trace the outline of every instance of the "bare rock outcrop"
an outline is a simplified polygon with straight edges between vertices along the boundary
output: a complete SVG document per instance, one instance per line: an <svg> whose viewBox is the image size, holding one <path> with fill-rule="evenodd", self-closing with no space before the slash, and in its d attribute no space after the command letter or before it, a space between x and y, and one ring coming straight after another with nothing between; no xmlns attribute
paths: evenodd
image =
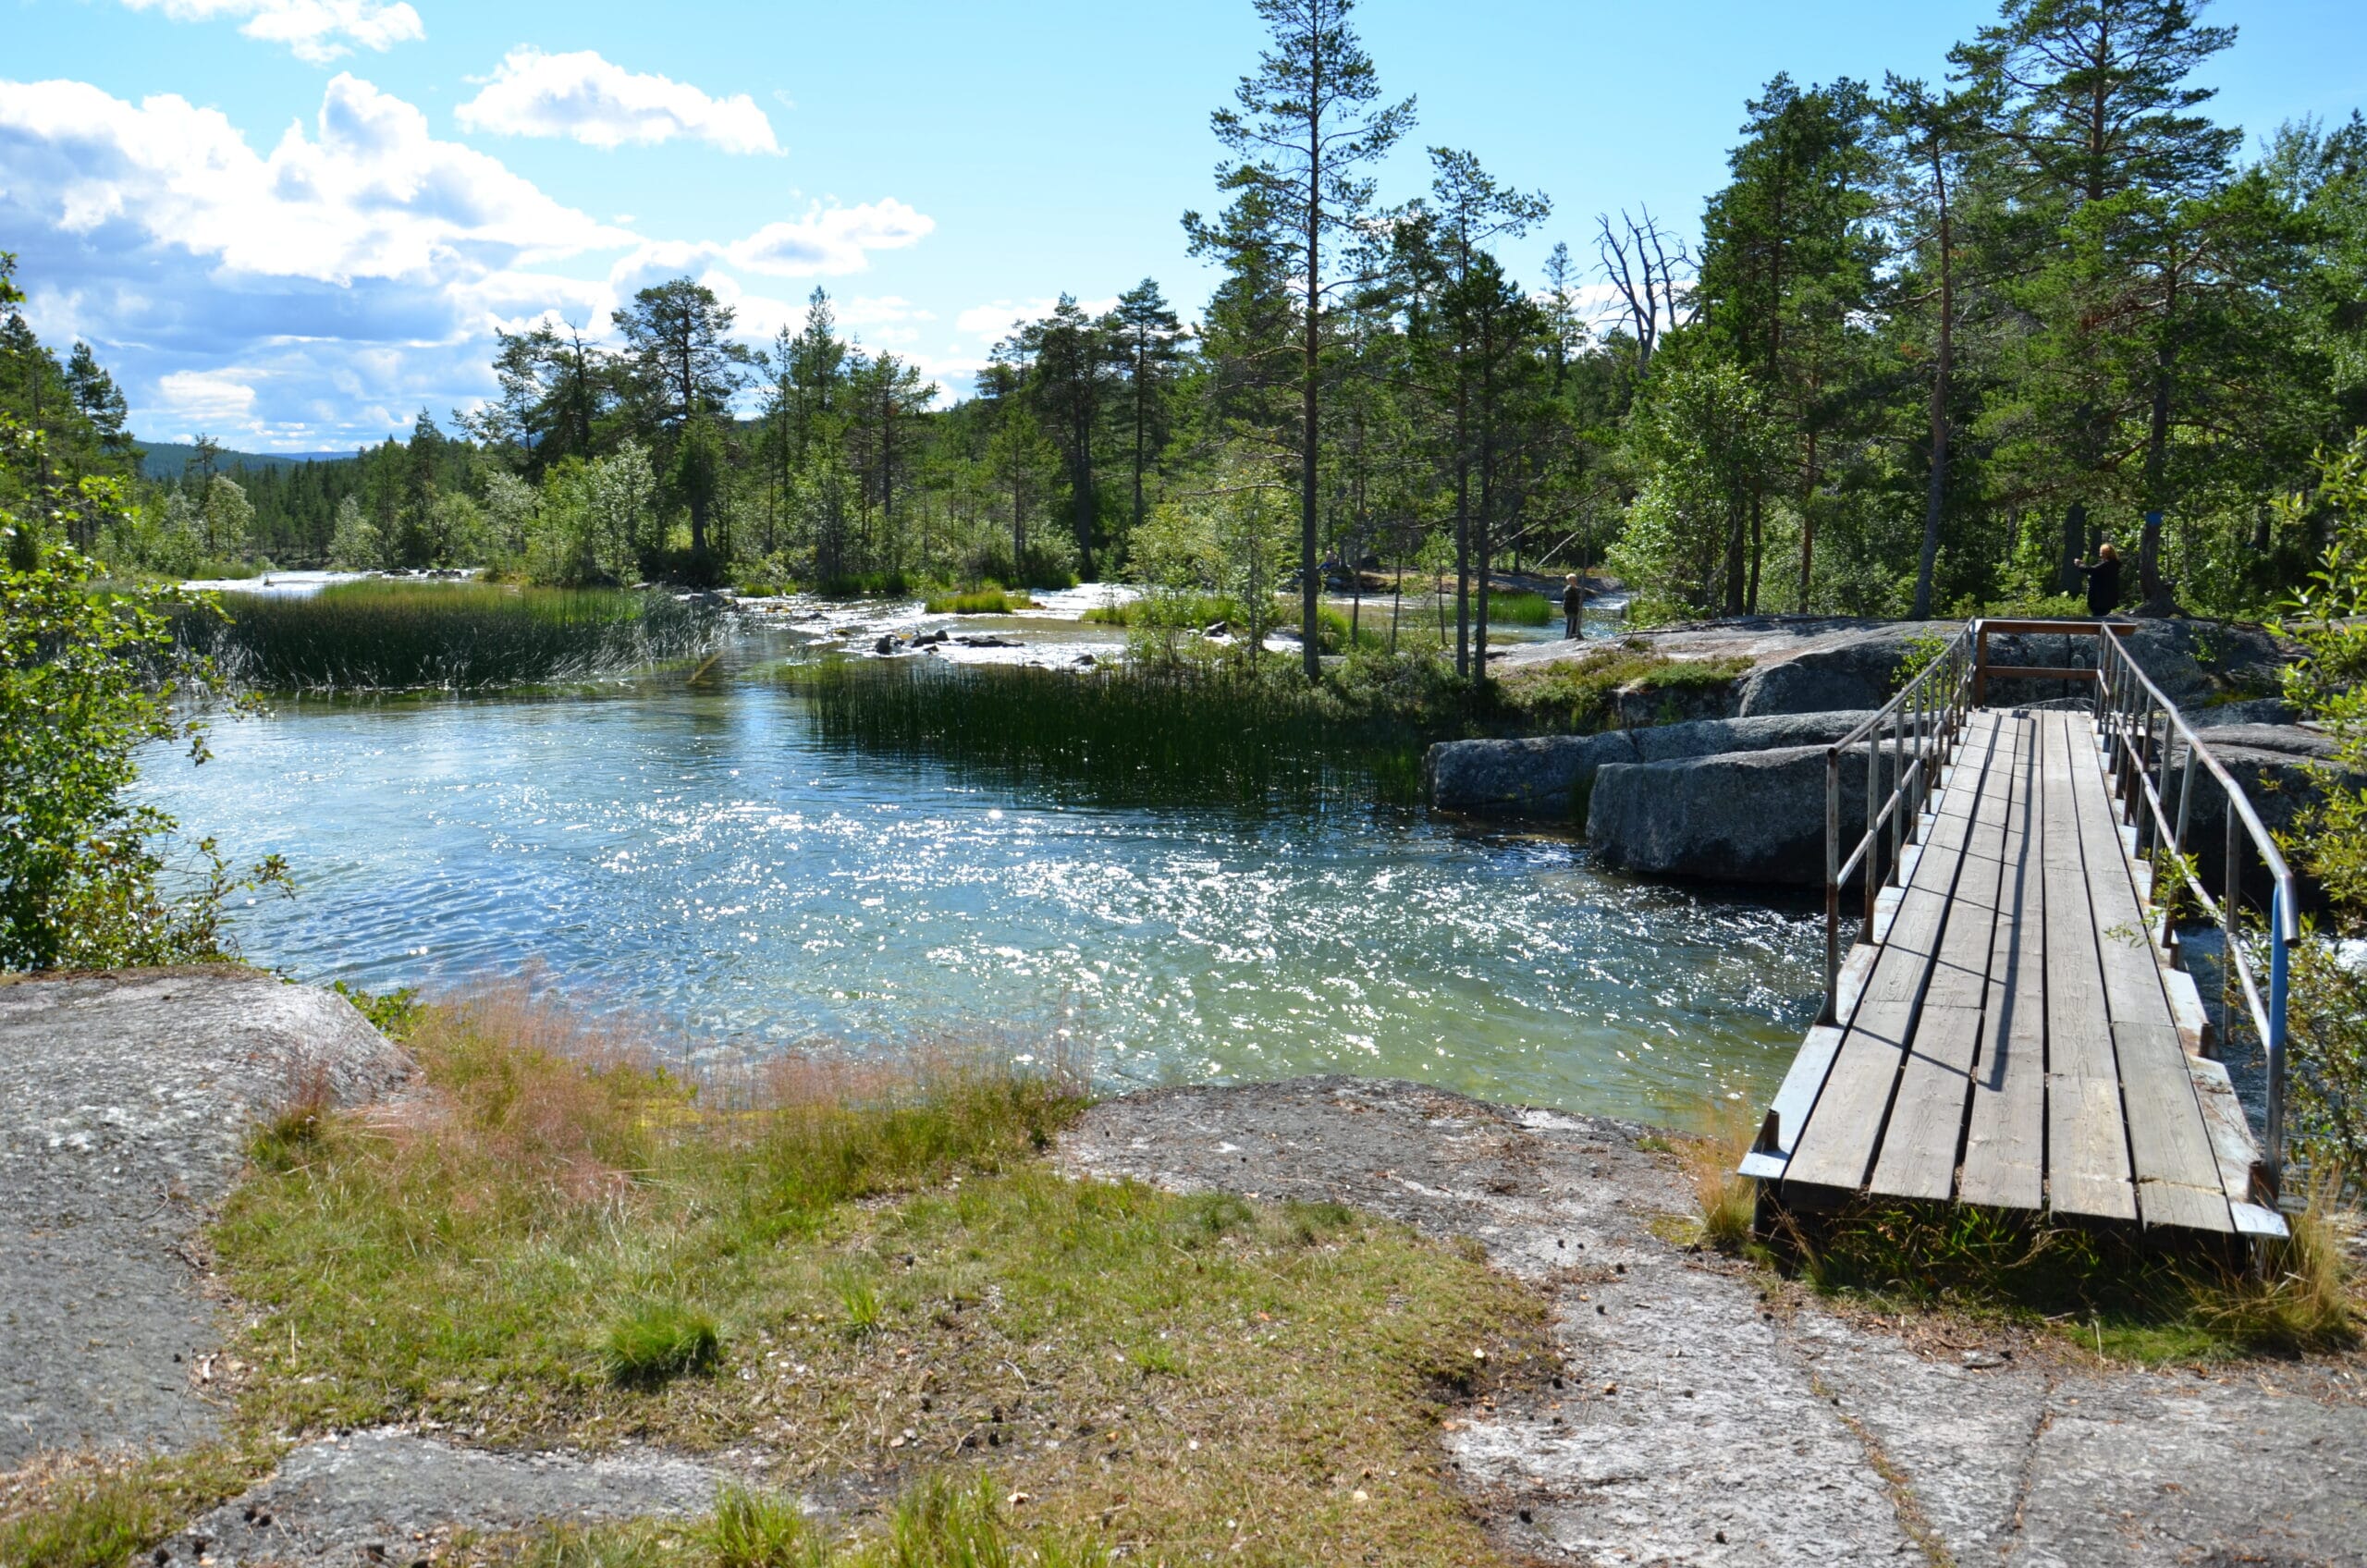
<svg viewBox="0 0 2367 1568"><path fill-rule="evenodd" d="M7 1301L0 1310L0 1470L50 1449L187 1447L216 1430L206 1359L218 1339L191 1252L198 1230L235 1180L252 1125L295 1092L319 1091L339 1105L369 1100L408 1075L408 1061L340 996L240 968L211 967L18 980L0 986L0 1060L7 1063L12 1091L0 1109L0 1247L6 1258Z"/></svg>

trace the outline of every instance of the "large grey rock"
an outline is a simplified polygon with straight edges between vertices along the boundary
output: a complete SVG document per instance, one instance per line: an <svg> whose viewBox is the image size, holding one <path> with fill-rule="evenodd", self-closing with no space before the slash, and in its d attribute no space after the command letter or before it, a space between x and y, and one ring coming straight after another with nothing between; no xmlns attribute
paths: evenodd
<svg viewBox="0 0 2367 1568"><path fill-rule="evenodd" d="M1861 710L1703 720L1589 735L1443 742L1431 747L1424 759L1429 796L1433 807L1476 815L1584 821L1595 773L1605 765L1675 760L1713 754L1830 743L1842 738L1869 716Z"/></svg>
<svg viewBox="0 0 2367 1568"><path fill-rule="evenodd" d="M1564 1360L1548 1388L1501 1390L1492 1407L1456 1410L1440 1438L1471 1507L1507 1554L1527 1561L1686 1568L1876 1568L1930 1562L2131 1568L2157 1564L2360 1564L2367 1562L2367 1413L2345 1360L2148 1369L2077 1356L1998 1321L1836 1315L1805 1293L1770 1299L1768 1278L1665 1239L1665 1215L1689 1213L1696 1200L1681 1168L1632 1124L1545 1110L1491 1107L1434 1087L1327 1077L1229 1087L1188 1086L1102 1101L1061 1137L1061 1158L1074 1170L1187 1191L1234 1190L1270 1199L1342 1202L1484 1247L1491 1265L1551 1293L1551 1333Z"/></svg>
<svg viewBox="0 0 2367 1568"><path fill-rule="evenodd" d="M399 1429L358 1431L308 1444L290 1453L272 1477L191 1524L154 1551L152 1562L186 1568L238 1568L266 1563L284 1568L380 1564L397 1568L441 1558L456 1534L515 1532L538 1524L581 1525L641 1517L681 1516L709 1510L728 1473L681 1457L636 1449L594 1457L549 1453L497 1453L471 1450Z"/></svg>
<svg viewBox="0 0 2367 1568"><path fill-rule="evenodd" d="M2204 745L2233 778L2266 829L2282 839L2312 808L2324 800L2330 779L2348 779L2354 789L2367 780L2332 766L2336 743L2322 731L2293 725L2235 725L2197 729ZM2184 847L2194 858L2204 885L2216 896L2226 885L2227 802L2225 789L2201 766L2196 767L2193 804L2187 811ZM2239 826L2238 862L2244 872L2243 893L2256 907L2267 899L2271 886L2263 866ZM2173 746L2166 789L2162 790L2165 817L2176 827L2185 778L2185 747ZM2303 907L2315 911L2324 901L2314 886L2304 881L2298 889Z"/></svg>
<svg viewBox="0 0 2367 1568"><path fill-rule="evenodd" d="M1607 765L1596 773L1587 821L1587 840L1606 864L1641 874L1720 882L1822 887L1825 876L1827 746L1791 747L1656 763ZM1867 750L1861 745L1842 753L1840 799L1844 850L1863 830Z"/></svg>
<svg viewBox="0 0 2367 1568"><path fill-rule="evenodd" d="M1674 659L1748 659L1754 667L1736 685L1732 700L1736 717L1877 707L1898 689L1898 672L1916 643L1953 638L1965 625L1958 620L1888 621L1855 618L1761 616L1642 632L1629 640ZM2137 662L2170 700L2191 715L2213 705L2273 700L2290 647L2262 628L2215 621L2162 619L2133 622L2126 642ZM2000 632L1991 636L1990 656L1993 666L2093 669L2097 658L2093 637ZM2086 694L2091 680L1999 680L1990 690L1993 705ZM1551 643L1519 646L1508 652L1503 673L1543 668L1596 651L1590 645Z"/></svg>
<svg viewBox="0 0 2367 1568"><path fill-rule="evenodd" d="M251 1125L314 1074L337 1104L363 1101L407 1075L407 1061L342 998L252 971L215 967L0 984L0 1061L8 1065L9 1092L0 1109L0 1253L6 1256L6 1300L0 1303L0 1469L11 1468L44 1450L133 1445L173 1448L201 1440L216 1429L203 1357L217 1342L212 1313L189 1258L193 1234L235 1179Z"/></svg>

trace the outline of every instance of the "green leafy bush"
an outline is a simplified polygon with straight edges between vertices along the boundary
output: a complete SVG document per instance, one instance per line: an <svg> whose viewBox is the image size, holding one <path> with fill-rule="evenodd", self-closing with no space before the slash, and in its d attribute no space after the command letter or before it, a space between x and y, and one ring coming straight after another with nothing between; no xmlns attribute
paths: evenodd
<svg viewBox="0 0 2367 1568"><path fill-rule="evenodd" d="M2312 929L2294 961L2290 1006L2294 1129L2306 1153L2347 1170L2355 1181L2367 1171L2367 966L2333 945L2329 938L2367 937L2367 788L2360 781L2367 776L2367 431L2344 451L2325 460L2315 502L2333 515L2332 537L2308 586L2287 608L2277 629L2300 641L2305 656L2287 671L2287 696L2336 739L2335 766L2322 770L2323 795L2282 839L2287 852L2323 889L2329 904L2328 929ZM2289 520L2298 521L2310 504L2297 496L2285 503Z"/></svg>
<svg viewBox="0 0 2367 1568"><path fill-rule="evenodd" d="M166 872L178 825L161 810L129 800L141 748L156 741L181 744L195 763L206 759L202 702L225 690L213 662L175 643L172 625L219 619L212 598L171 588L109 588L100 563L61 543L72 526L96 534L126 513L117 481L90 477L44 483L43 437L3 415L0 422L0 969L29 970L213 961L234 956L222 914L233 892L289 882L277 856L234 874L208 838L185 855L183 888L168 891Z"/></svg>

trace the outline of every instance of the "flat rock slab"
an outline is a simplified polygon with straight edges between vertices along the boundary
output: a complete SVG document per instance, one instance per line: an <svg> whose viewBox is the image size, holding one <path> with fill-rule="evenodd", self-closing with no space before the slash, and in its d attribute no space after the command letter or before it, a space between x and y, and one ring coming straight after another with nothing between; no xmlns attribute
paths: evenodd
<svg viewBox="0 0 2367 1568"><path fill-rule="evenodd" d="M2039 1367L1977 1345L1937 1358L1817 1310L1773 1311L1750 1270L1665 1243L1650 1228L1656 1217L1691 1212L1691 1198L1671 1159L1637 1146L1645 1129L1608 1120L1499 1108L1427 1086L1330 1077L1248 1086L1160 1090L1098 1105L1062 1141L1061 1160L1074 1171L1274 1199L1343 1201L1436 1234L1476 1237L1496 1265L1551 1292L1565 1366L1561 1387L1464 1423L1444 1438L1476 1504L1507 1545L1548 1561L1616 1564L1867 1564L1906 1562L2105 1565L2190 1562L2367 1565L2367 1389L2321 1376L2308 1393L2277 1387L2300 1378Z"/></svg>
<svg viewBox="0 0 2367 1568"><path fill-rule="evenodd" d="M218 1339L190 1250L198 1230L235 1180L252 1125L314 1074L337 1104L363 1102L408 1075L407 1061L342 998L251 971L224 968L26 980L0 986L0 1060L8 1064L10 1092L0 1104L0 1469L12 1468L44 1450L186 1447L215 1430L202 1368Z"/></svg>
<svg viewBox="0 0 2367 1568"><path fill-rule="evenodd" d="M542 1524L585 1524L631 1518L702 1513L712 1508L722 1474L678 1455L632 1452L592 1458L549 1453L516 1455L460 1448L417 1434L389 1429L359 1432L307 1445L292 1452L271 1479L199 1520L159 1550L152 1562L190 1568L237 1568L265 1563L299 1568L325 1565L401 1568L427 1561L458 1531L509 1533Z"/></svg>

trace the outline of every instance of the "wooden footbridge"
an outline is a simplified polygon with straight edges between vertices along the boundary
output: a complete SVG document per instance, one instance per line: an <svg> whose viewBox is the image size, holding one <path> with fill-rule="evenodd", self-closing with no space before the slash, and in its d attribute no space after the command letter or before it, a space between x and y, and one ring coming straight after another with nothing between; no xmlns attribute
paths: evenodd
<svg viewBox="0 0 2367 1568"><path fill-rule="evenodd" d="M2291 875L2241 790L2131 658L2114 622L1973 621L1882 711L1828 752L1826 1000L1740 1169L1785 1207L1827 1208L1859 1193L2244 1237L2285 1234L2276 1204L2281 1152L2286 945L2296 925ZM2238 998L2268 1055L2267 1123L2258 1143L2213 1047L2214 1032L2166 917L2172 886L2223 927L2226 997ZM2200 775L2225 793L2226 831L2220 896L2206 891L2186 841ZM1992 667L1992 633L2041 633L2095 641L2091 668ZM1988 706L1991 680L2078 681L2088 700L2078 711ZM1841 809L1845 766L1864 769L1864 830L1847 849ZM1865 894L1858 942L1840 954L1842 895L1854 884ZM2264 931L2241 915L2247 867L2269 888ZM2253 970L2256 952L2269 960L2266 998Z"/></svg>

